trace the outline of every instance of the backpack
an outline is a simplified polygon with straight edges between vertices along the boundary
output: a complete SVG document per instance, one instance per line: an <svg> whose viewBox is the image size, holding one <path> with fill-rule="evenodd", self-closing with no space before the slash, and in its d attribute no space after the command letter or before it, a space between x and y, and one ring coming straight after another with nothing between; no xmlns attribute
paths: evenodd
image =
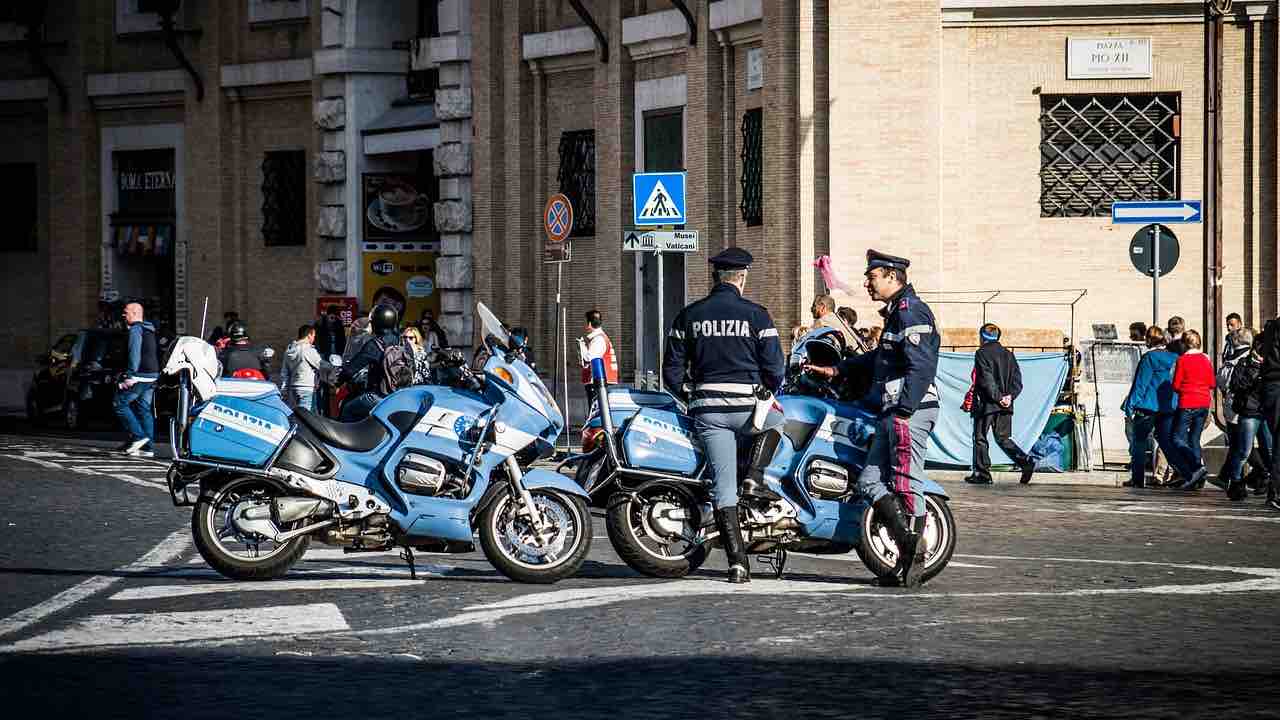
<svg viewBox="0 0 1280 720"><path fill-rule="evenodd" d="M411 352L402 342L384 346L381 340L377 340L379 346L382 351L382 378L379 389L383 395L387 395L399 389L413 385L413 360Z"/></svg>

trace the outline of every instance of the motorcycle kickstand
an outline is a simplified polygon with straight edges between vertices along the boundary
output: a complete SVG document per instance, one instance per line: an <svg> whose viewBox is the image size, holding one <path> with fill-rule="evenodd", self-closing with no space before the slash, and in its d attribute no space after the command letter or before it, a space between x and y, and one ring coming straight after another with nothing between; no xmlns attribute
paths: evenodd
<svg viewBox="0 0 1280 720"><path fill-rule="evenodd" d="M760 556L760 562L765 565L770 567L773 572L775 579L782 579L784 575L789 556L788 552L779 546L773 553Z"/></svg>
<svg viewBox="0 0 1280 720"><path fill-rule="evenodd" d="M400 557L408 563L412 580L416 580L416 569L414 555L412 548L406 545L400 554Z"/></svg>

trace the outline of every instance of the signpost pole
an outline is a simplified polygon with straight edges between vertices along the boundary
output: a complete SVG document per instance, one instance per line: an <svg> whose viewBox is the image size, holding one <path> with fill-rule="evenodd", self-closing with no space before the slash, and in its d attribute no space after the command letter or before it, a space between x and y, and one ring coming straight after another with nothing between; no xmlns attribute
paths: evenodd
<svg viewBox="0 0 1280 720"><path fill-rule="evenodd" d="M664 321L664 303L665 305L663 254L660 249L655 253L657 257L657 298L658 350L658 366L657 370L658 382L658 389L663 391L663 375L662 371L664 355L665 328Z"/></svg>
<svg viewBox="0 0 1280 720"><path fill-rule="evenodd" d="M1153 268L1153 295L1152 318L1152 326L1155 327L1159 326L1159 281L1161 272L1160 257L1161 234L1159 225L1157 224L1152 228L1153 246L1152 256Z"/></svg>
<svg viewBox="0 0 1280 720"><path fill-rule="evenodd" d="M569 437L570 427L570 416L569 412L567 382L568 368L567 321L567 308L561 307L560 325L562 329L561 338L561 349L562 359L561 368L564 372L564 382L562 388L562 395L565 424L563 435L565 440L566 453L572 450L571 442Z"/></svg>

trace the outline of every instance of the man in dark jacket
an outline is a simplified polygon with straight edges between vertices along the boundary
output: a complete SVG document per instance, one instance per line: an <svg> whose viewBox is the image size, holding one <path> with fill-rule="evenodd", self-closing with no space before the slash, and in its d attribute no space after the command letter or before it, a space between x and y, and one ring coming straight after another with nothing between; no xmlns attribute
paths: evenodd
<svg viewBox="0 0 1280 720"><path fill-rule="evenodd" d="M372 335L342 368L338 377L339 384L348 383L352 386L352 391L342 408L341 419L345 421L363 420L384 396L383 362L386 348L399 342L398 329L399 315L390 304L379 304L371 311L369 319Z"/></svg>
<svg viewBox="0 0 1280 720"><path fill-rule="evenodd" d="M262 375L261 379L269 379L271 372L271 362L274 352L271 348L253 344L250 338L247 326L244 322L237 320L230 323L227 329L228 343L218 355L223 368L222 377L233 377L237 371L256 371Z"/></svg>
<svg viewBox="0 0 1280 720"><path fill-rule="evenodd" d="M1242 475L1243 468L1254 449L1255 439L1258 439L1258 450L1265 463L1270 466L1273 451L1273 435L1262 417L1263 412L1258 382L1263 363L1263 336L1258 336L1245 356L1236 361L1230 373L1229 390L1232 411L1235 415L1235 422L1230 425L1230 450L1224 474L1227 485L1227 494L1233 500L1243 500L1249 494Z"/></svg>
<svg viewBox="0 0 1280 720"><path fill-rule="evenodd" d="M1259 351L1262 360L1257 383L1263 420L1267 425L1273 439L1280 435L1280 319L1272 319L1266 323ZM1280 452L1273 452L1271 460L1271 483L1267 496L1267 504L1271 509L1280 511L1280 461Z"/></svg>
<svg viewBox="0 0 1280 720"><path fill-rule="evenodd" d="M346 333L340 314L340 308L336 305L329 305L324 316L320 318L316 325L316 338L314 346L321 357L327 360L332 355L343 355L346 344Z"/></svg>
<svg viewBox="0 0 1280 720"><path fill-rule="evenodd" d="M982 345L975 355L975 372L973 402L971 410L973 421L973 473L965 481L974 484L989 484L993 483L987 435L990 431L995 437L997 444L1022 471L1020 483L1028 484L1034 471L1035 463L1012 439L1013 404L1023 388L1020 368L1014 354L999 343L1001 329L993 323L987 323L980 328L979 334Z"/></svg>
<svg viewBox="0 0 1280 720"><path fill-rule="evenodd" d="M129 435L129 442L121 448L127 455L153 457L154 427L154 417L152 407L155 383L159 376L160 367L155 328L143 319L143 308L139 303L131 302L124 307L123 317L128 326L128 362L126 378L119 384L114 401L114 409Z"/></svg>

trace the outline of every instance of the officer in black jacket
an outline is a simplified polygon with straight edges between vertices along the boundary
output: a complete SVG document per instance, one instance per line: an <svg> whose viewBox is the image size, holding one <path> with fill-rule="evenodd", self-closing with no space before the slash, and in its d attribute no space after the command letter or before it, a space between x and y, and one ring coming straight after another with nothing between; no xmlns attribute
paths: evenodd
<svg viewBox="0 0 1280 720"><path fill-rule="evenodd" d="M858 483L860 493L872 499L876 514L889 530L900 552L894 574L880 579L882 584L900 583L912 588L920 585L928 548L924 539L925 503L922 491L925 457L929 436L939 414L938 394L934 385L941 341L931 309L917 296L906 275L909 260L868 249L865 286L872 299L886 304L880 312L885 320L879 346L870 353L845 359L838 368L809 367L810 372L829 378L872 372L872 385L866 403L880 412L880 420Z"/></svg>
<svg viewBox="0 0 1280 720"><path fill-rule="evenodd" d="M243 321L235 320L227 326L227 334L231 341L222 350L219 357L223 370L222 377L232 377L235 372L242 370L255 370L261 373L264 379L269 379L271 372L271 361L275 353L271 348L253 344L250 338L247 326Z"/></svg>
<svg viewBox="0 0 1280 720"><path fill-rule="evenodd" d="M965 481L974 484L992 484L991 463L987 436L989 432L995 437L997 444L1022 471L1020 483L1029 483L1036 465L1011 437L1014 402L1022 390L1022 376L1016 358L1012 352L1000 344L1001 329L994 323L986 323L979 330L981 346L975 354L975 373L971 414L973 421L973 474Z"/></svg>
<svg viewBox="0 0 1280 720"><path fill-rule="evenodd" d="M728 577L731 583L750 582L750 570L738 518L739 487L737 457L738 437L757 436L751 451L749 474L742 484L742 495L772 502L780 497L767 486L764 473L781 439L782 414L776 408L768 413L761 432L754 429L751 420L759 391L777 392L786 371L778 333L765 307L741 297L752 258L747 251L731 247L710 259L717 282L707 297L684 308L675 319L667 339L662 378L669 389L680 394L688 384L687 402L714 476L713 497L716 521L730 566Z"/></svg>
<svg viewBox="0 0 1280 720"><path fill-rule="evenodd" d="M365 419L383 397L384 373L383 364L386 348L399 342L398 329L399 317L394 307L388 304L378 304L370 313L369 319L373 338L362 345L349 362L342 367L338 376L338 384L349 384L352 391L343 404L340 415L341 420L351 422Z"/></svg>

